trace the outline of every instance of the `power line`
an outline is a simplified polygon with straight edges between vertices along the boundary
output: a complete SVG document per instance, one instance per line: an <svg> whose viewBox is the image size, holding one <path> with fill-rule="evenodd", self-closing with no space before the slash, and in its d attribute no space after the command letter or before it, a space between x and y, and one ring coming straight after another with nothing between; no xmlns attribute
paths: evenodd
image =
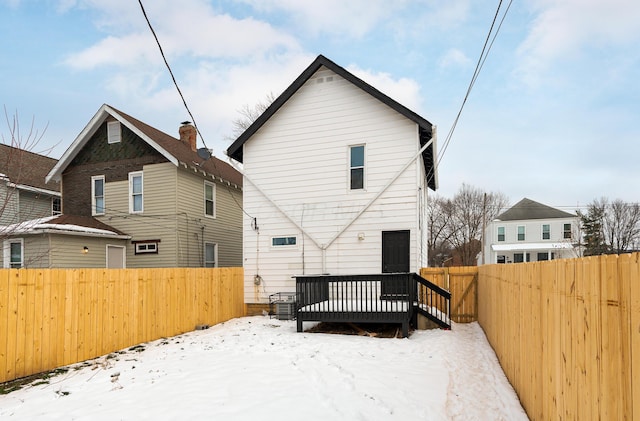
<svg viewBox="0 0 640 421"><path fill-rule="evenodd" d="M443 144L443 148L440 152L437 158L435 167L439 166L450 143L452 137L472 89L474 86L476 81L497 36L511 5L513 0L510 1L494 34L490 43L491 36L502 6L502 0L500 0L491 25L486 38L473 75L466 92L462 103Z"/></svg>
<svg viewBox="0 0 640 421"><path fill-rule="evenodd" d="M178 84L170 65L169 64L157 35L148 17L145 9L142 0L137 0L140 6L145 19L151 32L153 35L166 67L179 94L184 106L192 121L197 133L202 141L205 149L210 150L207 145L201 132L199 129L195 119ZM246 215L250 218L255 219L255 218L248 214L243 207L237 200L235 196L231 190L230 186L226 185L227 190L235 203L242 211ZM212 159L211 162L216 171L221 174L216 165L215 159ZM210 158L214 158L212 155Z"/></svg>

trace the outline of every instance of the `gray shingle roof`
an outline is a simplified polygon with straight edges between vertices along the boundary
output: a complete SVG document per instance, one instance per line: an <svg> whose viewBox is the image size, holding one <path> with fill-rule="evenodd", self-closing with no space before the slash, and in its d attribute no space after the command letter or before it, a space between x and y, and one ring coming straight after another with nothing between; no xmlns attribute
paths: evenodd
<svg viewBox="0 0 640 421"><path fill-rule="evenodd" d="M503 221L519 220L542 219L565 218L575 217L576 215L545 205L527 198L524 198L512 207L495 218L498 220Z"/></svg>

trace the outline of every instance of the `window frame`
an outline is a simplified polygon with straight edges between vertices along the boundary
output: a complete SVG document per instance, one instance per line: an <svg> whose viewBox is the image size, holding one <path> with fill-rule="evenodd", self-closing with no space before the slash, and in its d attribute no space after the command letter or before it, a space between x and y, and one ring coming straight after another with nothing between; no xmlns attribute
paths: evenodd
<svg viewBox="0 0 640 421"><path fill-rule="evenodd" d="M497 229L497 234L496 232L498 242L505 242L506 240L506 230L505 226L498 226ZM502 232L502 233L500 232L501 230ZM502 235L502 240L501 238Z"/></svg>
<svg viewBox="0 0 640 421"><path fill-rule="evenodd" d="M570 223L564 223L563 226L563 239L572 239L572 224ZM568 230L567 228L568 225Z"/></svg>
<svg viewBox="0 0 640 421"><path fill-rule="evenodd" d="M203 193L204 205L204 213L205 217L216 219L216 184L208 181L204 181ZM207 204L209 199L207 197L207 188L211 186L212 199L211 197L212 209L212 214L208 214Z"/></svg>
<svg viewBox="0 0 640 421"><path fill-rule="evenodd" d="M270 247L279 249L284 248L295 248L298 246L297 239L297 235L284 235L282 236L277 236L271 237L270 243ZM281 240L279 239L283 239L285 244L276 244L276 240ZM290 242L291 239L293 239L293 243Z"/></svg>
<svg viewBox="0 0 640 421"><path fill-rule="evenodd" d="M217 243L209 242L205 242L204 244L204 248L203 253L204 251L203 260L203 267L210 268L214 268L218 267L218 245ZM209 246L213 246L213 265L210 265L211 261L207 259L208 255L207 251Z"/></svg>
<svg viewBox="0 0 640 421"><path fill-rule="evenodd" d="M139 214L144 212L144 188L143 171L137 171L128 173L129 187L129 214ZM138 177L140 178L140 192L135 194L134 190L134 179ZM140 196L140 209L138 210L135 209L135 196Z"/></svg>
<svg viewBox="0 0 640 421"><path fill-rule="evenodd" d="M159 244L160 240L142 240L140 241L131 241L134 246L134 255L143 254L159 254ZM149 246L153 246L153 249L149 249Z"/></svg>
<svg viewBox="0 0 640 421"><path fill-rule="evenodd" d="M541 232L541 236L542 240L550 240L551 238L551 225L549 224L542 224ZM546 231L545 229L546 226ZM545 236L546 233L546 238Z"/></svg>
<svg viewBox="0 0 640 421"><path fill-rule="evenodd" d="M121 124L120 121L107 121L107 140L108 144L115 144L121 142L122 134Z"/></svg>
<svg viewBox="0 0 640 421"><path fill-rule="evenodd" d="M366 186L366 145L364 144L349 145L348 166L349 191L361 191L365 190ZM358 148L362 148L362 165L353 165L353 151ZM354 179L353 175L354 171L361 171L361 187L354 187Z"/></svg>
<svg viewBox="0 0 640 421"><path fill-rule="evenodd" d="M23 238L12 238L4 240L3 246L3 268L10 269L17 269L24 268L24 242ZM12 261L11 244L20 244L20 261L15 263ZM13 266L17 264L20 266Z"/></svg>
<svg viewBox="0 0 640 421"><path fill-rule="evenodd" d="M106 201L105 194L105 190L106 184L104 175L91 176L91 211L93 216L105 215ZM97 197L96 193L96 181L102 181L102 195ZM102 199L101 212L98 212L97 199L99 197Z"/></svg>
<svg viewBox="0 0 640 421"><path fill-rule="evenodd" d="M526 227L523 225L518 225L516 231L516 237L517 241L526 241ZM520 228L522 228L522 233L520 233ZM521 237L522 235L522 239Z"/></svg>

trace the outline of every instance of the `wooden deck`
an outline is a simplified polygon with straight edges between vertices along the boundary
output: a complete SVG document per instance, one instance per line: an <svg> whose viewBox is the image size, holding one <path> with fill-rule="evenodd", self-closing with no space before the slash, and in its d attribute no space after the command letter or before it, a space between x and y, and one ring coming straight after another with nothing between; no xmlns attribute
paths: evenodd
<svg viewBox="0 0 640 421"><path fill-rule="evenodd" d="M397 323L402 325L403 336L407 338L410 325L416 325L417 315L422 314L444 328L450 328L449 309L450 293L414 273L386 273L369 275L336 275L296 276L296 308L297 330L301 332L305 321L364 323Z"/></svg>

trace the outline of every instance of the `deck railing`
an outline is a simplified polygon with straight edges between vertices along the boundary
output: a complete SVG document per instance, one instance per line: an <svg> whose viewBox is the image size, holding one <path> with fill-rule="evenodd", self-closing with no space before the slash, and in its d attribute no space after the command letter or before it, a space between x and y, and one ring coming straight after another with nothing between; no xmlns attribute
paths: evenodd
<svg viewBox="0 0 640 421"><path fill-rule="evenodd" d="M304 321L342 322L363 323L402 323L403 335L407 337L410 323L415 323L418 312L444 327L449 327L449 304L450 294L445 290L413 273L387 273L368 275L336 275L296 276L296 312L298 331L302 331Z"/></svg>

